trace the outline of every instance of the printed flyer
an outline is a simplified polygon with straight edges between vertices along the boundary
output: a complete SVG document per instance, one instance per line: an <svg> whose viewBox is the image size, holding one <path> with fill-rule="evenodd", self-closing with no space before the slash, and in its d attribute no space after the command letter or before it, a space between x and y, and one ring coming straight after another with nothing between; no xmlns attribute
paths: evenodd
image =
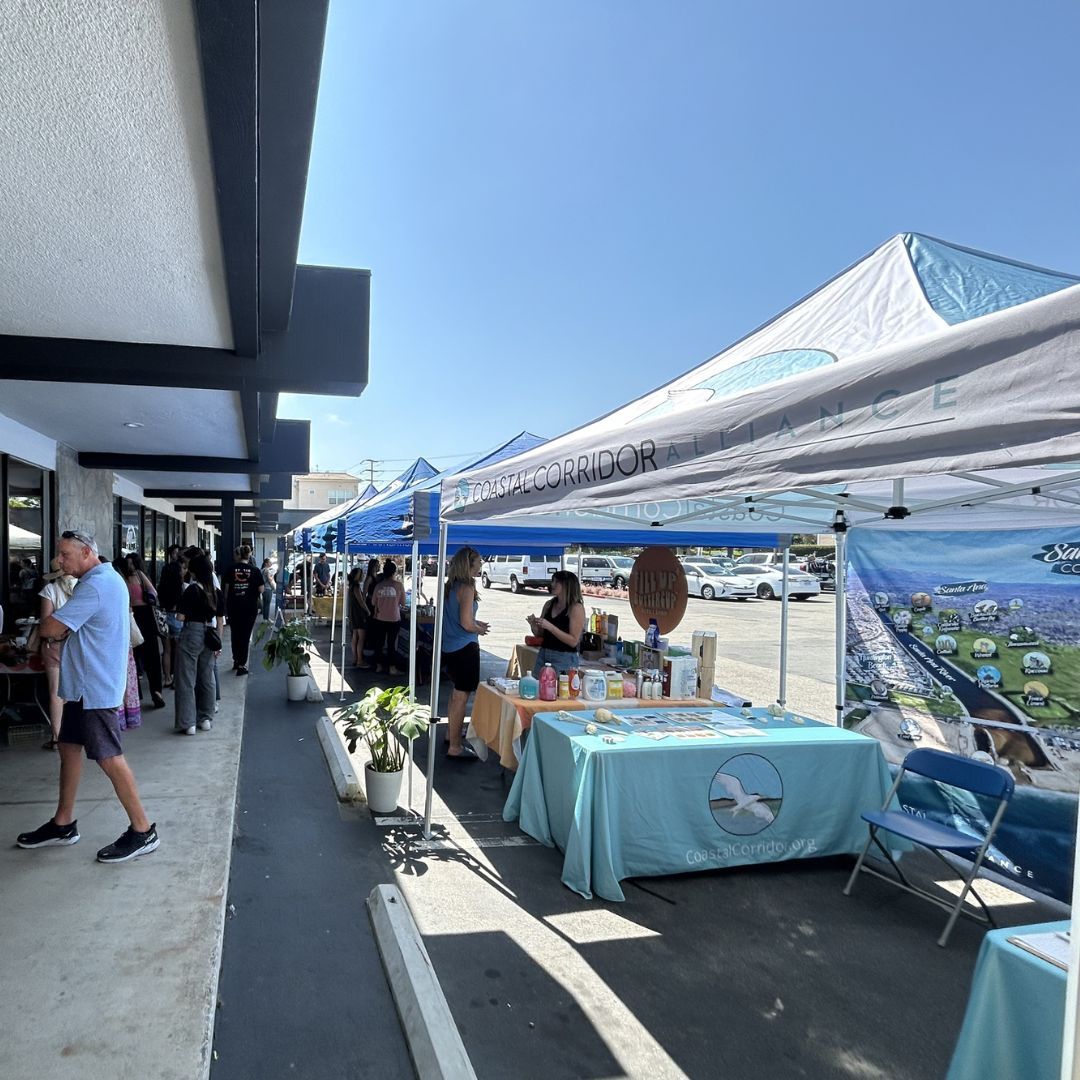
<svg viewBox="0 0 1080 1080"><path fill-rule="evenodd" d="M846 726L880 739L888 761L898 763L914 747L933 747L1007 767L1017 783L1017 796L1005 819L992 859L999 870L1056 896L1070 884L1080 760L1080 525L1074 528L1007 530L990 534L906 530L853 530L848 537ZM980 814L969 814L928 791L923 794L938 816L959 828L963 818L977 836ZM1008 831L1024 820L1024 845L1009 855ZM1038 830L1040 869L1032 866L1032 826Z"/></svg>

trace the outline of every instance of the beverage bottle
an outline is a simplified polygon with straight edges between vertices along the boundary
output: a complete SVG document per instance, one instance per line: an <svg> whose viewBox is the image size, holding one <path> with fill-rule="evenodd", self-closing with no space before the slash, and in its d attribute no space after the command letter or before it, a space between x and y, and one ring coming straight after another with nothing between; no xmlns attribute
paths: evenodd
<svg viewBox="0 0 1080 1080"><path fill-rule="evenodd" d="M564 673L558 676L558 700L567 700L570 698L569 683L569 675Z"/></svg>
<svg viewBox="0 0 1080 1080"><path fill-rule="evenodd" d="M576 699L580 696L581 690L581 674L579 669L571 669L569 673L569 695L570 699Z"/></svg>
<svg viewBox="0 0 1080 1080"><path fill-rule="evenodd" d="M558 691L558 679L555 671L551 664L546 663L541 670L539 677L539 700L552 701L556 700Z"/></svg>

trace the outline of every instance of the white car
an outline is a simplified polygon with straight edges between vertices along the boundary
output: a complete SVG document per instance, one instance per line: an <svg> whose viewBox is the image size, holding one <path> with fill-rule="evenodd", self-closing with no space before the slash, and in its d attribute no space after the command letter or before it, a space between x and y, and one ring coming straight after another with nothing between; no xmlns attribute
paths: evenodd
<svg viewBox="0 0 1080 1080"><path fill-rule="evenodd" d="M756 596L763 599L781 599L783 585L783 569L756 565L737 565L729 572L754 588ZM788 567L788 596L799 601L819 595L821 590L819 580L812 575Z"/></svg>
<svg viewBox="0 0 1080 1080"><path fill-rule="evenodd" d="M720 565L684 565L689 595L701 597L708 600L717 598L745 600L756 595L754 586Z"/></svg>

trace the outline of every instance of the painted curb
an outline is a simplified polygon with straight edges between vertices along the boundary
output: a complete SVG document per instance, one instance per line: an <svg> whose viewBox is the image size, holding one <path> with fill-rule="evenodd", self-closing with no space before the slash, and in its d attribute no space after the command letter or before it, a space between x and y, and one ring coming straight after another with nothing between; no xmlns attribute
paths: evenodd
<svg viewBox="0 0 1080 1080"><path fill-rule="evenodd" d="M382 885L374 887L367 900L367 905L377 944L417 1075L422 1080L476 1080L476 1076L406 899L395 885Z"/></svg>
<svg viewBox="0 0 1080 1080"><path fill-rule="evenodd" d="M359 799L361 792L359 782L346 749L341 740L338 730L330 718L324 716L318 720L317 732L339 800L350 801Z"/></svg>

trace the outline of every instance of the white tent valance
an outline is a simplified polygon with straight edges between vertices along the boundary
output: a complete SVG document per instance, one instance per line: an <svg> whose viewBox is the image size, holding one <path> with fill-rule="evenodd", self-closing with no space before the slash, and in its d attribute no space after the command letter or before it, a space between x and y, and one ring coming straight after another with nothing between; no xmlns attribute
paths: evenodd
<svg viewBox="0 0 1080 1080"><path fill-rule="evenodd" d="M1080 285L874 352L850 362L816 369L744 393L662 415L645 415L613 431L603 419L494 466L457 475L442 484L442 518L448 522L485 521L522 514L614 508L657 499L677 500L724 496L774 498L776 492L817 491L835 484L844 490L910 477L937 476L939 498L964 500L964 491L941 481L944 476L1019 466L1039 466L1080 461L1080 398L1073 383L1080 352ZM1031 487L1062 488L1072 482L1065 473L1030 473ZM1000 498L1007 479L963 480L967 488Z"/></svg>

